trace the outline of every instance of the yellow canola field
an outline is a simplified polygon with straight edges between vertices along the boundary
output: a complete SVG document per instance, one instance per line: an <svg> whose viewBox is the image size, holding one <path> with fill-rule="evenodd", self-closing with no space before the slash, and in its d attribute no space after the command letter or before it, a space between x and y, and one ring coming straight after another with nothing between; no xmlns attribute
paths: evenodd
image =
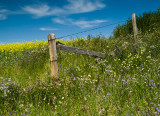
<svg viewBox="0 0 160 116"><path fill-rule="evenodd" d="M0 44L0 52L6 52L13 53L17 51L23 51L29 49L36 49L42 47L42 48L47 46L48 44L48 42L44 41L38 41L34 42L30 42L22 43L6 44Z"/></svg>
<svg viewBox="0 0 160 116"><path fill-rule="evenodd" d="M37 41L35 42L31 42L21 43L7 44L0 44L0 52L3 53L3 52L12 53L19 51L23 51L33 49L42 48L48 46L48 41ZM80 40L81 39L77 39L77 38L73 40L60 40L60 42L66 45L71 46L72 44L73 43L74 43ZM82 38L80 38L84 40L86 39ZM58 39L57 41L59 41Z"/></svg>

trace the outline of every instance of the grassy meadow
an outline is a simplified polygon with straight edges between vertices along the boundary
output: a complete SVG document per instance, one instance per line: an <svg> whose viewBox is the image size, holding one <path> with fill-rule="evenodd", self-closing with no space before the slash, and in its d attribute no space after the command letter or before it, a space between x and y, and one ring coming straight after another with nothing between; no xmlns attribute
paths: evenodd
<svg viewBox="0 0 160 116"><path fill-rule="evenodd" d="M125 37L119 37L118 39L112 38L107 39L103 37L97 37L85 39L77 39L70 41L60 41L67 45L90 50L103 52L107 54L107 58L103 59L89 56L65 52L61 51L57 51L58 56L59 80L57 81L50 77L50 72L49 51L47 47L47 42L43 41L35 43L31 42L19 44L18 43L12 44L0 45L0 55L1 59L0 66L0 116L12 115L17 116L27 115L28 116L33 115L42 116L46 115L50 116L57 115L66 116L64 115L79 116L83 115L90 116L106 115L111 116L133 116L137 115L142 116L155 116L160 114L160 45L160 31L155 31L152 33L146 33L145 35L139 34L138 37L138 42L135 46L133 36L129 35Z"/></svg>
<svg viewBox="0 0 160 116"><path fill-rule="evenodd" d="M77 38L73 40L63 41L59 41L69 46L75 47L106 53L106 59L77 54L57 50L58 60L59 80L56 80L50 76L50 64L49 57L48 42L46 41L6 44L0 44L0 116L11 116L9 115L18 116L156 116L160 115L160 28L157 28L152 31L143 32L139 31L137 44L136 45L132 34L119 35L121 28L119 26L115 37L106 38L102 36L87 38Z"/></svg>

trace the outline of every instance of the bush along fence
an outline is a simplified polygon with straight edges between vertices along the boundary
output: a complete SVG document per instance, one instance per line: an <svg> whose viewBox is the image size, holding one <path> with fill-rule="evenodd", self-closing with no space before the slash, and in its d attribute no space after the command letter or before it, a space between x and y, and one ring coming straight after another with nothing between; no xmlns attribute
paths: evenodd
<svg viewBox="0 0 160 116"><path fill-rule="evenodd" d="M57 53L56 49L65 51L74 53L83 54L96 57L105 58L107 55L105 53L93 51L82 49L74 47L70 47L62 44L60 44L57 42L56 41L55 37L55 33L49 33L48 36L48 43L50 58L51 75L53 78L58 79L58 68L57 57ZM133 30L134 34L135 44L137 43L137 37L138 31L136 22L136 18L135 13L131 14L132 16L132 20Z"/></svg>

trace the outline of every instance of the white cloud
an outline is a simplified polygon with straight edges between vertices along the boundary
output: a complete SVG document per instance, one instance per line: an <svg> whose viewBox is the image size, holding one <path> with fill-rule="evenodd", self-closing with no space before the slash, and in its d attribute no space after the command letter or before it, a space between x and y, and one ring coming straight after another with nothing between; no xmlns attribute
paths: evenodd
<svg viewBox="0 0 160 116"><path fill-rule="evenodd" d="M20 11L13 11L6 9L0 9L0 20L4 20L7 19L8 14L9 15L13 15L24 14L24 12Z"/></svg>
<svg viewBox="0 0 160 116"><path fill-rule="evenodd" d="M105 7L105 4L101 3L100 1L94 0L95 1L91 0L93 1L89 0L66 0L70 3L67 5L63 7L68 10L71 14L77 13L81 13L90 12L101 9Z"/></svg>
<svg viewBox="0 0 160 116"><path fill-rule="evenodd" d="M59 29L53 28L45 28L43 27L39 29L42 31L54 31Z"/></svg>
<svg viewBox="0 0 160 116"><path fill-rule="evenodd" d="M40 5L26 6L22 8L25 12L30 14L33 15L33 16L38 18L46 16L55 16L61 14L63 11L63 9L57 8L58 7L52 8L46 4L40 4Z"/></svg>
<svg viewBox="0 0 160 116"><path fill-rule="evenodd" d="M72 21L71 23L82 28L87 28L96 26L101 23L107 22L107 20L97 20L89 21L81 20L79 21Z"/></svg>
<svg viewBox="0 0 160 116"><path fill-rule="evenodd" d="M33 15L33 16L37 17L37 18L46 16L57 15L63 12L63 9L58 8L56 7L57 8L52 8L46 4L42 4L40 5L26 6L22 8L24 11L28 13Z"/></svg>
<svg viewBox="0 0 160 116"><path fill-rule="evenodd" d="M75 25L81 28L86 28L93 27L105 22L109 22L106 20L94 20L90 21L82 20L74 20L66 18L63 18L63 20L59 18L55 18L51 20L57 23L62 24Z"/></svg>
<svg viewBox="0 0 160 116"><path fill-rule="evenodd" d="M7 14L8 10L6 9L0 9L0 20L4 20L7 19Z"/></svg>
<svg viewBox="0 0 160 116"><path fill-rule="evenodd" d="M26 6L22 9L27 12L28 12L28 13L39 17L46 16L50 14L49 11L50 7L48 5L44 4L45 5L40 5L30 6Z"/></svg>
<svg viewBox="0 0 160 116"><path fill-rule="evenodd" d="M7 16L3 14L0 14L0 20L4 20L7 19Z"/></svg>
<svg viewBox="0 0 160 116"><path fill-rule="evenodd" d="M0 9L0 13L4 13L8 11L7 9Z"/></svg>
<svg viewBox="0 0 160 116"><path fill-rule="evenodd" d="M101 2L99 1L101 0L67 0L68 2L68 4L63 6L62 8L56 7L52 7L46 4L40 4L29 6L24 6L22 9L27 13L32 14L32 15L37 17L52 16L61 16L73 14L82 13L91 12L97 10L99 10L105 7L106 5Z"/></svg>
<svg viewBox="0 0 160 116"><path fill-rule="evenodd" d="M65 24L65 21L58 18L53 18L52 21L56 23L63 24Z"/></svg>

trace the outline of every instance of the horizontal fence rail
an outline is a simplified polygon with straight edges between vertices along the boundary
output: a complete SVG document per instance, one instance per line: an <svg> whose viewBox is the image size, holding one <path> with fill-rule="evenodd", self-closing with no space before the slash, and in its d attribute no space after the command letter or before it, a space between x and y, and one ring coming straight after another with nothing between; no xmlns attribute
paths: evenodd
<svg viewBox="0 0 160 116"><path fill-rule="evenodd" d="M92 56L104 58L106 57L106 54L101 52L92 51L78 48L74 47L70 47L65 45L58 44L57 46L57 50L61 50L74 53L82 54Z"/></svg>

